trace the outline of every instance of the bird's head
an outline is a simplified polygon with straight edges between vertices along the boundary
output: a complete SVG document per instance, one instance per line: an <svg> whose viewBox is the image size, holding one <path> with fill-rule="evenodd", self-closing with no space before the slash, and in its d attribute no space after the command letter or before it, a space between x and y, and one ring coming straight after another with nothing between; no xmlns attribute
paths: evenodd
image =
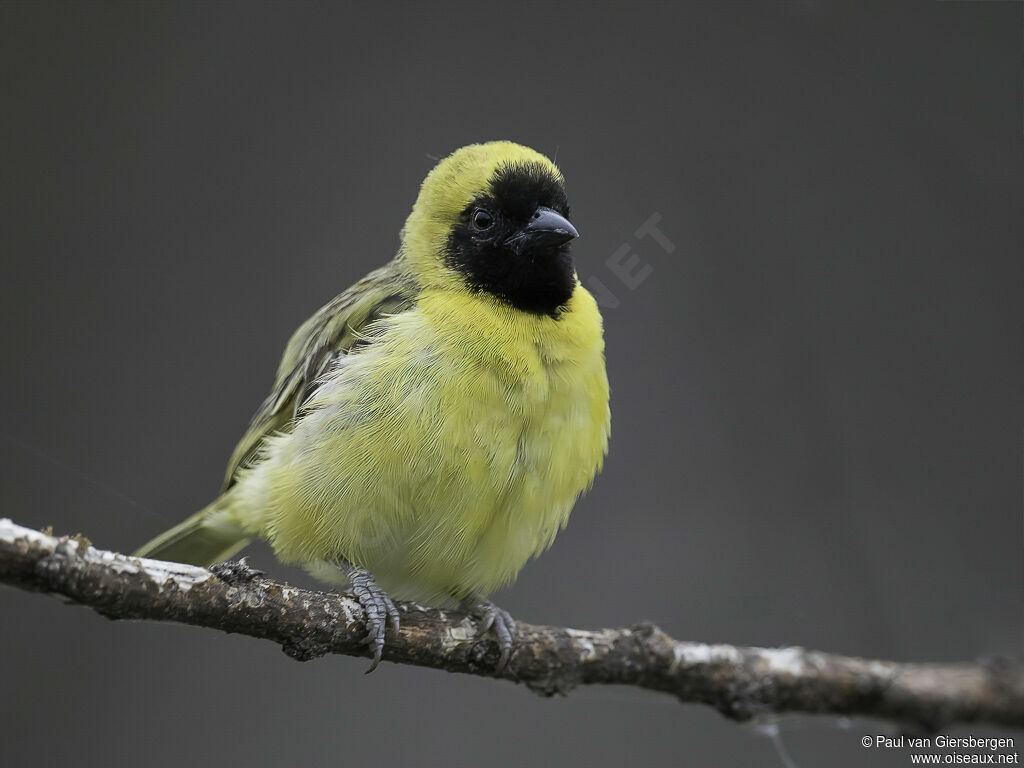
<svg viewBox="0 0 1024 768"><path fill-rule="evenodd" d="M527 313L556 317L572 296L577 280L568 246L579 235L568 219L569 212L561 172L547 157L531 149L505 140L463 147L439 162L426 178L402 233L403 253L424 286L484 293Z"/></svg>

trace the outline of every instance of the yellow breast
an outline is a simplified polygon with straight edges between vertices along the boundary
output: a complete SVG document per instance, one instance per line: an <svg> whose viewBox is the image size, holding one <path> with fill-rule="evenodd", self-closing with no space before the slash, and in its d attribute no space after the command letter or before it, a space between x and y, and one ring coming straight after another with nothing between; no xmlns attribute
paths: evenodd
<svg viewBox="0 0 1024 768"><path fill-rule="evenodd" d="M376 341L343 361L314 396L311 412L297 423L294 432L271 439L264 460L245 481L242 493L263 499L262 528L283 560L347 559L370 570L394 597L436 602L473 592L485 594L512 580L527 560L547 547L600 467L609 435L608 391L600 316L592 296L579 285L566 311L559 319L523 314L483 295L427 289L413 310L381 320Z"/></svg>

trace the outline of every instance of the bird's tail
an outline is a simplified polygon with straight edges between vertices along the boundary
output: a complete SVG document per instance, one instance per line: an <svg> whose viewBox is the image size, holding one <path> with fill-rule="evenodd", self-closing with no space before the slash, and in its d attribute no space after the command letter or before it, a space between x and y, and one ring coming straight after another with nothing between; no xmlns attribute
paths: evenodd
<svg viewBox="0 0 1024 768"><path fill-rule="evenodd" d="M134 556L205 566L228 559L252 541L250 535L231 511L229 494L223 494L207 507L154 538L134 552Z"/></svg>

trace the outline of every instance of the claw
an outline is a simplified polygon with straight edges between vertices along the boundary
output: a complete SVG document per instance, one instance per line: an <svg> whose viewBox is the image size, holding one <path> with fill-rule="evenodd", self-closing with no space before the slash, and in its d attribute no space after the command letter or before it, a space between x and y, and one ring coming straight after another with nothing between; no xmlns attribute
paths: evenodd
<svg viewBox="0 0 1024 768"><path fill-rule="evenodd" d="M479 634L485 634L494 626L496 618L494 611L485 612L484 616L478 628Z"/></svg>
<svg viewBox="0 0 1024 768"><path fill-rule="evenodd" d="M513 642L516 632L515 621L509 613L488 600L480 602L473 610L482 617L477 630L481 634L486 634L492 630L496 636L500 654L495 670L499 674L503 672L507 665L511 655Z"/></svg>
<svg viewBox="0 0 1024 768"><path fill-rule="evenodd" d="M372 662L365 674L373 672L380 663L385 643L385 631L388 624L397 632L400 626L398 610L386 592L377 585L372 575L364 569L352 566L349 571L349 578L354 596L363 608L366 615L367 634L364 641L373 652Z"/></svg>

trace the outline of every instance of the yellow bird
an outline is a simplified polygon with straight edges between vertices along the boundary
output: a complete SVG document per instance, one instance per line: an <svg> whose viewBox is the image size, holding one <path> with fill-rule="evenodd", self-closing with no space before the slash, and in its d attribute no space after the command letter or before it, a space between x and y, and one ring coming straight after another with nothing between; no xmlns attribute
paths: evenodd
<svg viewBox="0 0 1024 768"><path fill-rule="evenodd" d="M576 276L569 245L579 235L571 223L562 174L546 156L510 141L465 146L441 161L427 176L403 229L398 255L320 309L297 330L287 345L274 386L232 455L221 495L205 509L143 546L137 555L206 565L231 556L257 536L268 540L281 561L300 564L328 582L347 579L366 613L374 669L382 655L387 623L398 629L398 614L390 597L436 605L465 604L498 639L503 668L512 649L515 621L486 597L511 582L529 559L547 548L600 468L607 449L610 421L601 316L595 301Z"/></svg>

